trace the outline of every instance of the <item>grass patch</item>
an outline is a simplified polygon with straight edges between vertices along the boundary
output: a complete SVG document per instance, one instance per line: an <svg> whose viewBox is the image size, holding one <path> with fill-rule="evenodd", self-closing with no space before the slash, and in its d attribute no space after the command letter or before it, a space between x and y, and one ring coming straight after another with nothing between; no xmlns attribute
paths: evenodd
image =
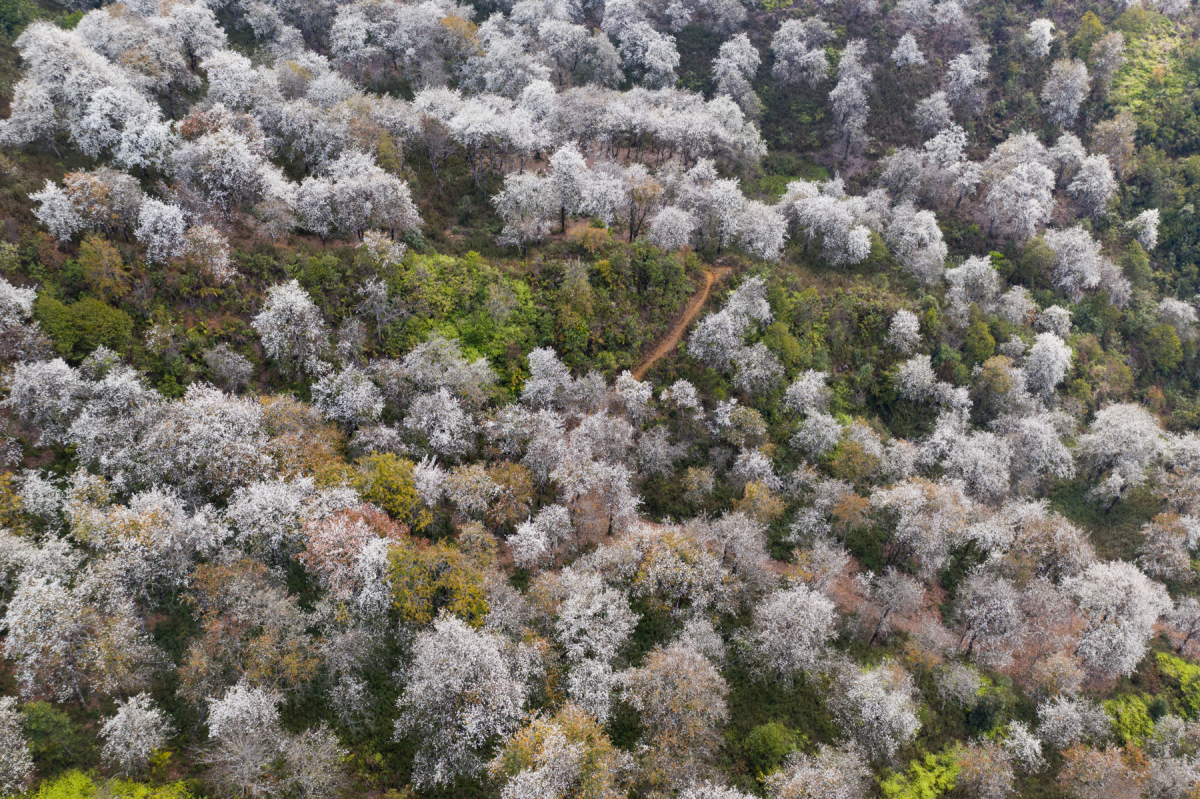
<svg viewBox="0 0 1200 799"><path fill-rule="evenodd" d="M1126 63L1118 72L1112 86L1111 95L1113 106L1128 108L1140 123L1154 122L1162 105L1181 97L1185 92L1186 76L1181 63L1180 45L1181 39L1175 25L1163 15L1140 8L1126 13L1114 23L1114 27L1124 32L1127 38Z"/></svg>
<svg viewBox="0 0 1200 799"><path fill-rule="evenodd" d="M795 180L814 181L821 181L829 179L829 171L807 158L785 152L772 152L763 162L764 173L753 185L752 194L760 197L765 201L777 200L785 192L787 184Z"/></svg>
<svg viewBox="0 0 1200 799"><path fill-rule="evenodd" d="M1135 489L1113 505L1106 507L1103 501L1089 496L1089 485L1086 481L1076 480L1056 488L1050 495L1051 507L1074 523L1088 530L1098 556L1103 559L1118 558L1129 561L1135 560L1142 541L1141 527L1161 511L1164 501L1145 488Z"/></svg>

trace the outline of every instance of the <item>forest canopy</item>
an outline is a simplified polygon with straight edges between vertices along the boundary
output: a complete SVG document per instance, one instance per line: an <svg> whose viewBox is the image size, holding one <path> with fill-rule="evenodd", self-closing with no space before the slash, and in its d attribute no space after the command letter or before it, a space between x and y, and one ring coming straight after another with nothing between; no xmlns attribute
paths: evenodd
<svg viewBox="0 0 1200 799"><path fill-rule="evenodd" d="M1200 369L1200 18L1188 0L1018 3L978 0L0 0L0 797L663 799L1195 798L1200 788Z"/></svg>

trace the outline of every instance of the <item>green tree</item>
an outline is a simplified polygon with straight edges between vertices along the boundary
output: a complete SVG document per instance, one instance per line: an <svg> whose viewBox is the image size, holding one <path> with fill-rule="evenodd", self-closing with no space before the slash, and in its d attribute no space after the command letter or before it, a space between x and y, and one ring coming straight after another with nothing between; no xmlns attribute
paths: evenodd
<svg viewBox="0 0 1200 799"><path fill-rule="evenodd" d="M787 369L795 369L800 367L803 357L803 353L800 341L793 335L785 323L777 320L768 327L763 339L768 348L778 356Z"/></svg>
<svg viewBox="0 0 1200 799"><path fill-rule="evenodd" d="M756 727L748 734L743 744L743 750L753 773L765 776L777 769L785 757L798 748L798 742L795 734L784 725L778 722L771 722Z"/></svg>
<svg viewBox="0 0 1200 799"><path fill-rule="evenodd" d="M996 342L989 329L988 325L980 318L976 318L970 325L967 331L963 348L963 354L969 364L973 365L985 361L994 354Z"/></svg>
<svg viewBox="0 0 1200 799"><path fill-rule="evenodd" d="M112 307L93 297L86 297L71 305L71 310L78 336L75 348L77 357L84 357L102 344L122 354L129 344L133 327L133 319L123 311Z"/></svg>
<svg viewBox="0 0 1200 799"><path fill-rule="evenodd" d="M1171 687L1173 693L1177 691L1181 708L1187 717L1194 718L1200 714L1200 665L1188 661L1165 652L1158 652L1155 656L1159 670L1167 678L1164 682Z"/></svg>
<svg viewBox="0 0 1200 799"><path fill-rule="evenodd" d="M40 701L26 704L21 710L24 720L25 731L36 767L43 773L54 773L70 767L91 765L94 752L79 728L67 713L49 702Z"/></svg>
<svg viewBox="0 0 1200 799"><path fill-rule="evenodd" d="M432 515L422 504L416 490L414 480L415 463L391 453L370 455L361 461L353 477L353 484L363 499L380 507L395 519L409 525L413 531L423 530L432 520Z"/></svg>
<svg viewBox="0 0 1200 799"><path fill-rule="evenodd" d="M1179 364L1182 358L1182 350L1180 341L1174 328L1168 324L1160 324L1152 329L1147 336L1144 343L1145 350L1148 361L1160 374L1167 375Z"/></svg>
<svg viewBox="0 0 1200 799"><path fill-rule="evenodd" d="M80 245L79 260L85 278L90 288L103 299L109 301L118 300L129 292L129 271L124 265L120 254L113 245L99 235L89 233Z"/></svg>
<svg viewBox="0 0 1200 799"><path fill-rule="evenodd" d="M1056 257L1055 253L1040 236L1031 240L1024 246L1016 269L1012 278L1013 282L1022 283L1030 287L1047 285L1047 276L1051 273Z"/></svg>
<svg viewBox="0 0 1200 799"><path fill-rule="evenodd" d="M43 783L31 799L89 799L93 797L110 797L117 799L193 799L193 795L182 782L156 786L129 780L119 779L97 782L91 777L79 771L72 770Z"/></svg>
<svg viewBox="0 0 1200 799"><path fill-rule="evenodd" d="M41 328L51 340L59 354L65 357L70 357L74 349L78 336L73 323L73 316L68 307L48 294L42 292L34 303L34 315Z"/></svg>
<svg viewBox="0 0 1200 799"><path fill-rule="evenodd" d="M1073 54L1079 59L1087 59L1090 54L1092 45L1104 35L1105 31L1104 25L1094 12L1088 11L1082 17L1077 31L1070 43Z"/></svg>
<svg viewBox="0 0 1200 799"><path fill-rule="evenodd" d="M82 358L102 344L119 353L123 353L129 344L133 328L133 319L123 311L112 307L93 297L86 297L68 306L44 293L38 297L34 307L34 315L61 355L65 357Z"/></svg>
<svg viewBox="0 0 1200 799"><path fill-rule="evenodd" d="M1121 260L1122 270L1136 288L1148 289L1152 287L1154 278L1153 271L1149 257L1138 241L1131 241Z"/></svg>
<svg viewBox="0 0 1200 799"><path fill-rule="evenodd" d="M475 626L480 626L488 609L483 575L471 559L451 545L444 542L432 545L416 540L408 539L394 545L389 554L390 562L389 576L393 585L393 605L404 622L420 625L429 624L444 610Z"/></svg>

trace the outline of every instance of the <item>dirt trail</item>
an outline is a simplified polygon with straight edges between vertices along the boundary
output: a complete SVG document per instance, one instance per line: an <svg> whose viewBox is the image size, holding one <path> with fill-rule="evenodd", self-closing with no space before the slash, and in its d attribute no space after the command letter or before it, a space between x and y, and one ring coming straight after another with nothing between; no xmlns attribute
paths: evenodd
<svg viewBox="0 0 1200 799"><path fill-rule="evenodd" d="M718 267L705 270L704 285L693 297L685 309L682 316L673 326L668 334L656 346L652 352L632 374L638 380L642 380L650 368L660 359L673 351L692 322L702 309L714 284L733 271L731 267Z"/></svg>

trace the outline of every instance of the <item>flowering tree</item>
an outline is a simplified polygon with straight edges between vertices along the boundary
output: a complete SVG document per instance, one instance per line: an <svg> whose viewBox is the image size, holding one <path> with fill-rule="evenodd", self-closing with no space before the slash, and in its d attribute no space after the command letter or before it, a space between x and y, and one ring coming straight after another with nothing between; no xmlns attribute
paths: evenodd
<svg viewBox="0 0 1200 799"><path fill-rule="evenodd" d="M981 572L972 576L965 584L957 612L958 620L962 631L959 640L960 646L964 646L968 658L973 656L986 663L1002 665L1007 662L1013 649L1020 645L1023 632L1019 592L1010 582L1001 577Z"/></svg>
<svg viewBox="0 0 1200 799"><path fill-rule="evenodd" d="M1104 478L1092 489L1095 494L1113 499L1118 498L1130 489L1146 482L1146 469L1165 451L1166 441L1157 420L1141 406L1128 404L1114 404L1099 410L1086 433L1078 438L1077 457L1082 467L1089 473Z"/></svg>
<svg viewBox="0 0 1200 799"><path fill-rule="evenodd" d="M992 228L1001 230L1019 240L1031 238L1049 219L1053 204L1052 190L1055 182L1054 172L1039 162L1019 162L999 175L989 188L986 204Z"/></svg>
<svg viewBox="0 0 1200 799"><path fill-rule="evenodd" d="M273 781L270 769L277 754L280 740L283 734L277 705L282 699L281 695L259 688L249 688L240 684L228 690L221 699L209 698L208 703L208 719L209 737L214 743L206 758L218 781L231 789L256 794L269 790Z"/></svg>
<svg viewBox="0 0 1200 799"><path fill-rule="evenodd" d="M782 768L768 776L765 783L770 796L774 799L815 799L820 796L829 799L865 799L869 794L870 772L860 753L852 747L837 747L821 746L815 755L794 752L785 762Z"/></svg>
<svg viewBox="0 0 1200 799"><path fill-rule="evenodd" d="M262 338L267 354L292 370L313 373L320 372L322 368L321 358L328 348L329 332L320 312L297 280L269 288L267 299L261 312L253 318L253 326Z"/></svg>
<svg viewBox="0 0 1200 799"><path fill-rule="evenodd" d="M68 194L48 179L43 189L39 192L30 195L30 199L40 204L34 213L39 222L45 225L55 239L61 243L69 242L74 235L85 227L84 220L78 212Z"/></svg>
<svg viewBox="0 0 1200 799"><path fill-rule="evenodd" d="M698 224L695 216L689 212L673 206L667 206L660 210L651 220L648 236L650 242L663 250L672 251L681 249L689 244L696 230Z"/></svg>
<svg viewBox="0 0 1200 799"><path fill-rule="evenodd" d="M500 237L500 243L516 245L524 254L530 244L539 242L551 231L551 220L555 212L562 208L555 208L552 188L542 176L531 172L522 174L512 173L506 176L503 190L491 199L505 225Z"/></svg>
<svg viewBox="0 0 1200 799"><path fill-rule="evenodd" d="M1126 227L1134 231L1138 241L1146 251L1152 250L1157 246L1160 220L1160 214L1158 209L1147 209L1132 220L1126 223Z"/></svg>
<svg viewBox="0 0 1200 799"><path fill-rule="evenodd" d="M915 38L911 32L907 32L899 40L891 55L891 60L900 68L905 68L924 65L926 60Z"/></svg>
<svg viewBox="0 0 1200 799"><path fill-rule="evenodd" d="M911 619L920 611L925 601L925 590L918 581L893 569L869 579L864 577L860 579L866 603L861 616L870 626L869 644L886 637L894 630L897 619Z"/></svg>
<svg viewBox="0 0 1200 799"><path fill-rule="evenodd" d="M172 725L162 712L156 708L148 695L141 693L118 705L117 714L103 724L100 734L105 740L102 755L107 764L126 774L137 772L145 766L153 753L163 748L173 733Z"/></svg>
<svg viewBox="0 0 1200 799"><path fill-rule="evenodd" d="M828 76L829 66L824 46L833 36L833 32L821 18L787 19L775 34L771 47L775 56L773 77L782 83L794 83L803 80L813 87Z"/></svg>
<svg viewBox="0 0 1200 799"><path fill-rule="evenodd" d="M713 62L713 74L718 92L732 98L748 116L755 117L761 112L761 104L751 84L760 64L760 55L744 32L729 39L722 44L717 57Z"/></svg>
<svg viewBox="0 0 1200 799"><path fill-rule="evenodd" d="M1108 735L1110 728L1109 719L1102 708L1086 698L1075 698L1068 696L1059 696L1044 701L1038 707L1039 726L1037 730L1040 740L1046 744L1064 749L1083 740L1100 740Z"/></svg>
<svg viewBox="0 0 1200 799"><path fill-rule="evenodd" d="M1133 672L1146 650L1146 645L1160 616L1171 610L1172 604L1165 588L1149 579L1134 565L1118 561L1094 564L1068 584L1087 626L1076 648L1076 654L1086 666L1095 673L1108 677L1128 675Z"/></svg>
<svg viewBox="0 0 1200 799"><path fill-rule="evenodd" d="M192 383L182 398L167 405L142 434L137 443L135 471L150 482L168 481L187 496L224 495L253 481L269 463L263 426L263 408L255 399L230 396L207 384Z"/></svg>
<svg viewBox="0 0 1200 799"><path fill-rule="evenodd" d="M1118 188L1118 183L1112 169L1107 154L1090 155L1082 160L1074 177L1068 186L1068 193L1078 198L1085 213L1094 217L1102 217L1107 211L1108 207Z"/></svg>
<svg viewBox="0 0 1200 799"><path fill-rule="evenodd" d="M841 676L838 691L830 697L835 717L845 734L860 744L871 757L880 760L890 760L899 749L915 736L921 725L913 699L914 689L911 678L901 667L893 663L886 662L876 668L864 670L855 669Z"/></svg>
<svg viewBox="0 0 1200 799"><path fill-rule="evenodd" d="M4 645L5 656L17 662L16 674L23 696L47 693L63 701L73 697L83 703L89 690L111 695L121 690L143 686L162 656L146 633L129 596L118 586L95 573L68 589L59 578L31 574L24 575L9 601L6 616L7 633Z"/></svg>
<svg viewBox="0 0 1200 799"><path fill-rule="evenodd" d="M622 752L614 747L601 727L580 707L568 703L551 718L535 717L512 737L489 765L490 775L504 782L501 799L583 799L589 797L612 799L622 795L622 768L628 765Z"/></svg>
<svg viewBox="0 0 1200 799"><path fill-rule="evenodd" d="M1053 64L1050 75L1043 88L1041 95L1047 115L1055 124L1066 127L1072 124L1077 114L1078 110L1090 87L1090 77L1085 66L1082 62L1071 60L1059 60Z"/></svg>
<svg viewBox="0 0 1200 799"><path fill-rule="evenodd" d="M644 780L651 785L676 786L690 783L702 776L720 741L719 730L729 716L724 699L729 689L717 670L705 657L686 645L677 643L651 652L641 667L624 673L625 698L640 714L645 745L643 766Z"/></svg>
<svg viewBox="0 0 1200 799"><path fill-rule="evenodd" d="M378 420L384 408L383 395L370 377L356 367L348 367L342 371L324 376L312 387L313 403L327 419L353 427L365 425Z"/></svg>
<svg viewBox="0 0 1200 799"><path fill-rule="evenodd" d="M867 92L871 84L871 69L862 62L866 49L866 43L861 40L854 40L847 43L838 65L838 81L829 96L833 109L835 126L840 140L845 144L843 157L848 156L851 150L863 147L866 140L864 132L869 111Z"/></svg>
<svg viewBox="0 0 1200 799"><path fill-rule="evenodd" d="M597 575L578 575L565 570L560 583L568 593L558 609L558 617L555 623L555 637L564 651L571 669L568 679L568 691L574 701L600 722L607 721L610 712L611 692L617 687L611 664L631 635L639 617L630 610L627 596L622 591L605 587Z"/></svg>
<svg viewBox="0 0 1200 799"><path fill-rule="evenodd" d="M946 98L950 104L970 113L976 113L980 107L983 93L979 85L987 78L987 63L990 55L986 45L978 45L967 52L961 53L951 60L945 78L945 86Z"/></svg>
<svg viewBox="0 0 1200 799"><path fill-rule="evenodd" d="M572 537L574 533L569 511L561 505L551 505L540 510L536 516L525 522L517 525L515 534L506 540L516 563L525 568L529 568L548 556L553 556L561 545Z"/></svg>
<svg viewBox="0 0 1200 799"><path fill-rule="evenodd" d="M1054 332L1039 333L1026 358L1024 369L1027 385L1030 391L1045 398L1049 398L1070 370L1073 354L1072 350Z"/></svg>
<svg viewBox="0 0 1200 799"><path fill-rule="evenodd" d="M138 218L138 225L134 235L147 246L147 258L152 262L164 262L183 255L187 249L186 230L186 219L183 211L176 206L166 204L152 198L146 198L141 205Z"/></svg>
<svg viewBox="0 0 1200 799"><path fill-rule="evenodd" d="M1195 578L1188 546L1192 537L1188 524L1175 514L1160 514L1142 527L1144 541L1139 550L1138 563L1146 573L1155 578L1188 582Z"/></svg>
<svg viewBox="0 0 1200 799"><path fill-rule="evenodd" d="M365 580L370 574L371 561L378 548L386 549L391 542L402 540L406 532L404 525L394 522L385 514L368 504L355 508L338 511L322 518L310 519L304 528L305 548L296 557L332 597L340 601L358 600L361 607L372 605L370 595L377 588Z"/></svg>
<svg viewBox="0 0 1200 799"><path fill-rule="evenodd" d="M769 595L754 609L751 643L757 665L784 678L793 678L816 666L826 644L833 635L836 615L832 601L801 584L797 584L788 589Z"/></svg>
<svg viewBox="0 0 1200 799"><path fill-rule="evenodd" d="M397 738L412 736L419 741L414 767L413 784L420 786L449 784L459 777L478 773L484 765L479 752L492 736L509 733L516 729L523 711L527 689L506 659L502 638L494 634L475 630L456 617L444 616L435 621L433 629L419 633L413 647L413 659L403 692L398 701L400 715L395 724Z"/></svg>
<svg viewBox="0 0 1200 799"><path fill-rule="evenodd" d="M1053 278L1057 286L1067 292L1075 302L1081 299L1085 290L1092 289L1099 285L1105 260L1099 245L1086 230L1078 227L1061 230L1047 230L1044 236L1045 242L1055 254Z"/></svg>
<svg viewBox="0 0 1200 799"><path fill-rule="evenodd" d="M1045 57L1049 55L1054 36L1055 25L1050 19L1039 18L1030 23L1026 37L1028 41L1031 52L1038 57Z"/></svg>
<svg viewBox="0 0 1200 799"><path fill-rule="evenodd" d="M3 403L23 422L37 428L39 444L64 440L72 424L83 407L89 388L77 373L61 359L17 363L7 381L9 396Z"/></svg>
<svg viewBox="0 0 1200 799"><path fill-rule="evenodd" d="M230 258L228 241L217 229L210 225L199 225L189 229L185 235L184 253L200 265L202 269L218 283L228 283L237 275L237 271Z"/></svg>
<svg viewBox="0 0 1200 799"><path fill-rule="evenodd" d="M23 718L16 708L16 699L12 697L0 697L0 795L9 796L16 795L24 789L34 772L34 765L32 756L24 734Z"/></svg>
<svg viewBox="0 0 1200 799"><path fill-rule="evenodd" d="M896 391L903 397L917 402L930 396L937 381L932 369L930 355L917 355L902 364L896 374L895 381Z"/></svg>
<svg viewBox="0 0 1200 799"><path fill-rule="evenodd" d="M899 309L893 316L887 335L887 343L905 355L909 355L921 342L919 320L915 314L905 309Z"/></svg>

